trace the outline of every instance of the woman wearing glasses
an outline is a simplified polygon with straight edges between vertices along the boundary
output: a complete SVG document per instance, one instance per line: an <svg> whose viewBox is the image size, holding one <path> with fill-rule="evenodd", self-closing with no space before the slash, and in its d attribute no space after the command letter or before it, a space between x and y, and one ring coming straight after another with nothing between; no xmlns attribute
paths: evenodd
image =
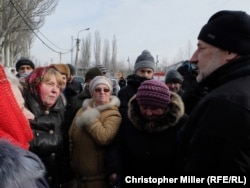
<svg viewBox="0 0 250 188"><path fill-rule="evenodd" d="M118 109L120 102L116 96L111 95L112 91L112 84L108 78L104 76L96 76L90 83L89 88L92 98L84 100L82 107L78 111L73 121L69 131L70 151L72 163L72 166L75 172L76 187L80 188L82 187L101 188L109 187L105 178L104 163L104 159L107 147L113 140L117 133L121 120L121 116Z"/></svg>

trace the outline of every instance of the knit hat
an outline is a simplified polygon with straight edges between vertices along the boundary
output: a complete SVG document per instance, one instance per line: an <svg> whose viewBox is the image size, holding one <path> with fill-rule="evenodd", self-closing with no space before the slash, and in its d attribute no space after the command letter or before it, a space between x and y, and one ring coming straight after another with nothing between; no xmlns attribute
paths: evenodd
<svg viewBox="0 0 250 188"><path fill-rule="evenodd" d="M183 79L180 73L176 70L169 70L166 75L165 80L166 85L168 83L178 83L182 84Z"/></svg>
<svg viewBox="0 0 250 188"><path fill-rule="evenodd" d="M29 149L29 142L32 140L33 136L28 120L25 117L22 111L15 98L13 93L9 82L4 71L3 67L0 65L0 109L1 113L0 114L0 138L6 139L10 141L12 144L16 145L25 149Z"/></svg>
<svg viewBox="0 0 250 188"><path fill-rule="evenodd" d="M32 69L36 68L35 67L34 63L29 59L24 57L22 57L17 61L16 66L16 71L18 71L21 66L26 65L28 65L33 68Z"/></svg>
<svg viewBox="0 0 250 188"><path fill-rule="evenodd" d="M94 78L96 76L102 76L103 74L99 68L95 67L88 69L85 75L85 82L89 80Z"/></svg>
<svg viewBox="0 0 250 188"><path fill-rule="evenodd" d="M154 72L155 68L155 63L154 58L148 50L144 50L137 58L134 66L134 71L135 73L138 69L145 68L151 68Z"/></svg>
<svg viewBox="0 0 250 188"><path fill-rule="evenodd" d="M170 92L168 87L166 84L159 80L151 79L153 80L147 80L143 82L142 82L137 91L136 96L136 100L137 100L139 105L142 106L148 106L158 108L166 108L170 102L171 101L170 96Z"/></svg>
<svg viewBox="0 0 250 188"><path fill-rule="evenodd" d="M70 64L67 64L70 70L70 75L75 75L76 71L74 66Z"/></svg>
<svg viewBox="0 0 250 188"><path fill-rule="evenodd" d="M237 53L243 55L250 54L250 16L246 12L240 11L234 11L224 10L216 13L208 20L207 24L203 26L197 38L212 45L222 49Z"/></svg>
<svg viewBox="0 0 250 188"><path fill-rule="evenodd" d="M59 72L64 75L66 75L67 79L68 78L70 77L70 71L69 66L65 64L60 63L58 64L51 64L51 66L52 66Z"/></svg>
<svg viewBox="0 0 250 188"><path fill-rule="evenodd" d="M89 90L92 97L94 90L96 86L100 84L104 84L108 86L110 90L110 93L112 93L112 88L113 90L112 84L110 80L110 79L105 76L97 76L92 80L91 81L89 86Z"/></svg>

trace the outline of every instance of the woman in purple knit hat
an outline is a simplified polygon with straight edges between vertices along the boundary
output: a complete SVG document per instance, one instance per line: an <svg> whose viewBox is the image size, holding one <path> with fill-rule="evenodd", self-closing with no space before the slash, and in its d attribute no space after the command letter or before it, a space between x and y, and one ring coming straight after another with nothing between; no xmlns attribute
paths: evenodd
<svg viewBox="0 0 250 188"><path fill-rule="evenodd" d="M133 96L129 102L128 117L123 119L116 139L113 145L109 149L106 162L107 176L109 183L113 186L120 186L116 184L125 183L123 187L131 186L131 184L126 184L125 179L126 176L133 176L144 177L173 174L176 167L177 152L179 143L178 136L180 129L188 119L188 117L184 112L184 105L179 95L170 91L166 84L158 80L145 80L138 89L137 93Z"/></svg>

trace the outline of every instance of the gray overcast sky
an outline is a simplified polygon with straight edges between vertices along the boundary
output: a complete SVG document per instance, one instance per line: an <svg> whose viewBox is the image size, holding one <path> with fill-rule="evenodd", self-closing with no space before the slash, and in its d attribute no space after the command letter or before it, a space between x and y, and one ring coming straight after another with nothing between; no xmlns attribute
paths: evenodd
<svg viewBox="0 0 250 188"><path fill-rule="evenodd" d="M138 55L145 49L149 50L156 59L157 54L160 62L166 58L170 63L174 63L175 59L181 50L185 50L188 43L192 44L193 51L195 50L197 41L197 36L201 28L208 20L211 15L220 10L242 10L250 14L250 1L248 0L150 0L63 0L59 0L59 3L54 13L46 18L45 24L39 31L48 38L56 47L40 35L43 40L50 46L57 51L61 51L70 49L75 41L78 31L87 28L91 29L88 31L79 32L79 38L85 37L89 32L92 36L92 42L94 38L95 31L99 31L102 41L102 47L106 38L110 41L110 47L114 35L116 36L117 44L117 60L126 62L129 56L132 67ZM31 49L32 60L41 64L56 63L60 62L60 55L54 52L47 47L39 40L35 38L35 42ZM61 62L66 63L71 63L71 53L61 55ZM73 63L75 58L75 48L73 54ZM92 50L92 57L94 56Z"/></svg>

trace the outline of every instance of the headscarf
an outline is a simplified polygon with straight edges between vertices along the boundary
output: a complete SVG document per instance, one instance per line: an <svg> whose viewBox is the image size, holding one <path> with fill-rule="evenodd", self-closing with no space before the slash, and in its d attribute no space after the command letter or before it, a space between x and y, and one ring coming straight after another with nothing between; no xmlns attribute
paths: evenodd
<svg viewBox="0 0 250 188"><path fill-rule="evenodd" d="M0 112L1 110L0 117L0 137L8 140L12 143L16 145L25 149L29 149L29 141L31 141L33 137L33 134L28 121L25 116L17 102L11 88L11 86L7 78L4 70L1 64L0 67Z"/></svg>

